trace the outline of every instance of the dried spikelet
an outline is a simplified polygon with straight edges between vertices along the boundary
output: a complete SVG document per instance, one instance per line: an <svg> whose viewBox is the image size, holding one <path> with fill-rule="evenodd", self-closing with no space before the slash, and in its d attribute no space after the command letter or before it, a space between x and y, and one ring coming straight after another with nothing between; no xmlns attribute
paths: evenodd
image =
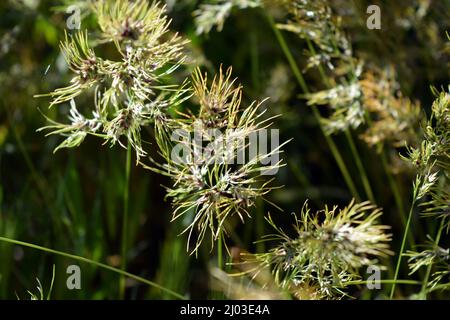
<svg viewBox="0 0 450 320"><path fill-rule="evenodd" d="M321 287L315 282L307 280L302 283L296 284L292 284L288 289L288 290L296 300L323 300L329 298L326 293L324 293Z"/></svg>

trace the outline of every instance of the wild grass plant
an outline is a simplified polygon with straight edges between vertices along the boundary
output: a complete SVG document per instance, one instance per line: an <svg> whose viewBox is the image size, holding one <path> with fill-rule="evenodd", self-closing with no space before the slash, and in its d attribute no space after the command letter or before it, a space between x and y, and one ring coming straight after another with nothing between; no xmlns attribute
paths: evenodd
<svg viewBox="0 0 450 320"><path fill-rule="evenodd" d="M0 5L4 17L0 69L2 116L0 134L2 178L0 204L0 297L5 298L23 297L27 289L35 286L35 275L51 284L48 295L39 281L39 296L30 292L31 298L118 298L347 299L425 299L448 298L450 267L449 243L450 97L448 71L450 4L416 0L397 3L376 2L382 9L381 30L369 30L366 25L368 1L287 0L267 1L172 1L118 0L62 1L55 6L39 0L26 2L8 1ZM73 264L81 264L83 289L66 289L66 267ZM79 10L80 28L67 30L68 7Z"/></svg>

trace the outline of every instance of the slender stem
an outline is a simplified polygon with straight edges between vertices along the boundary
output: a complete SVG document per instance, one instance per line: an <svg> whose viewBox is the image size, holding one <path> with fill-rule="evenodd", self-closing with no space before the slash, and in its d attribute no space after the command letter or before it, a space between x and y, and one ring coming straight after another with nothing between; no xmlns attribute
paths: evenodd
<svg viewBox="0 0 450 320"><path fill-rule="evenodd" d="M221 270L223 270L223 235L220 231L217 243L217 260L218 268Z"/></svg>
<svg viewBox="0 0 450 320"><path fill-rule="evenodd" d="M121 269L126 272L127 264L126 258L127 256L128 231L129 209L129 186L131 166L131 151L132 149L130 144L128 144L127 149L126 157L125 176L125 180L123 197L124 207L122 227L121 253ZM121 276L119 284L119 289L120 297L122 300L125 296L125 276Z"/></svg>
<svg viewBox="0 0 450 320"><path fill-rule="evenodd" d="M399 254L397 262L394 276L394 280L397 280L399 271L406 242L407 237L409 230L412 218L414 208L417 198L416 200L416 195L414 194L407 220L403 236ZM390 299L392 300L395 291L396 283L393 283L390 294Z"/></svg>
<svg viewBox="0 0 450 320"><path fill-rule="evenodd" d="M45 247L17 240L4 237L0 237L0 241L13 244L31 248L72 259L99 267L133 279L140 282L156 288L173 296L184 301L186 298L180 294L175 292L149 280L121 270L117 268L83 257L52 249Z"/></svg>
<svg viewBox="0 0 450 320"><path fill-rule="evenodd" d="M432 263L430 263L427 267L425 275L422 284L420 295L426 298L428 281L430 276L432 267ZM441 221L434 243L433 250L434 248L435 250L438 245L444 228L445 218L442 218Z"/></svg>
<svg viewBox="0 0 450 320"><path fill-rule="evenodd" d="M317 121L338 166L350 191L358 202L360 199L360 197L355 186L352 179L339 151L334 142L330 136L326 134L322 123L320 114L316 106L311 106L314 115ZM277 29L273 20L268 14L266 16L273 30L281 48L285 55L288 61L292 71L302 90L306 95L310 92L306 83L284 38L280 31Z"/></svg>

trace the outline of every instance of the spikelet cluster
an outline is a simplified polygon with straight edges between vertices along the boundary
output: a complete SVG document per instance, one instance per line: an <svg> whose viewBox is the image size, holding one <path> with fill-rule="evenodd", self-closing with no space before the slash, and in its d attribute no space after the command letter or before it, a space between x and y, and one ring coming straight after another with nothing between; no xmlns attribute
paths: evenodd
<svg viewBox="0 0 450 320"><path fill-rule="evenodd" d="M271 269L277 283L283 288L300 292L305 286L316 288L318 298L325 297L332 298L343 294L341 288L349 281L359 277L359 269L365 266L377 264L377 258L390 254L388 243L391 239L390 235L386 234L387 226L379 225L377 220L383 212L367 202L357 204L352 201L348 206L342 209L335 207L331 209L327 207L313 215L306 202L299 216L294 214L294 224L295 236L290 236L276 224L270 215L267 220L276 232L266 237L266 241L278 241L277 245L267 253L249 255L246 259L252 263L259 262L259 268L266 267Z"/></svg>

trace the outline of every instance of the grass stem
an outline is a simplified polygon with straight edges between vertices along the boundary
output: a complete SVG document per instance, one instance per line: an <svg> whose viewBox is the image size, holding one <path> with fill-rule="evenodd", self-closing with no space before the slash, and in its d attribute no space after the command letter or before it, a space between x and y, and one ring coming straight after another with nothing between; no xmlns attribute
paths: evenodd
<svg viewBox="0 0 450 320"><path fill-rule="evenodd" d="M130 144L128 144L127 149L126 157L125 174L125 178L123 198L124 208L123 215L122 228L121 251L121 269L125 272L127 267L128 235L129 206L129 191L131 164L131 151L132 149ZM126 280L125 276L121 276L119 284L119 293L121 299L125 298Z"/></svg>

